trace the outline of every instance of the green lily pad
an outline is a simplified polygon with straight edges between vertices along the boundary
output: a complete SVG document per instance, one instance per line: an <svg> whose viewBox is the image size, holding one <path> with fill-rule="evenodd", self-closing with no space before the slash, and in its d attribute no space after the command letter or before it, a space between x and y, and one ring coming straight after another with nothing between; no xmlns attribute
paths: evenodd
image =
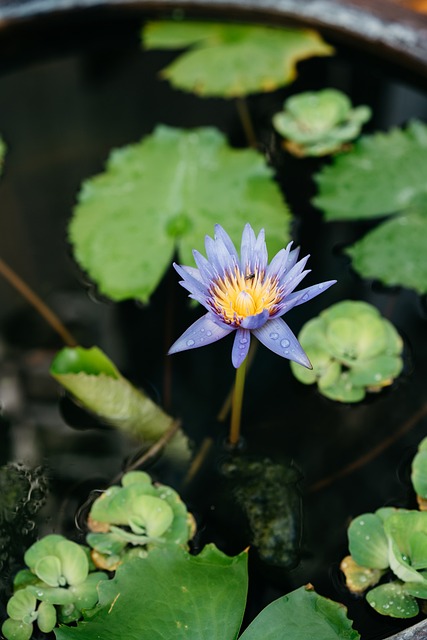
<svg viewBox="0 0 427 640"><path fill-rule="evenodd" d="M362 126L371 116L371 110L366 106L360 106L353 109L349 98L341 92L335 89L326 89L316 92L306 92L292 96L285 101L282 111L273 116L273 124L278 133L285 138L285 147L292 153L300 157L309 156L322 156L336 152L343 148L344 144L354 140L360 133Z"/></svg>
<svg viewBox="0 0 427 640"><path fill-rule="evenodd" d="M96 347L85 349L80 347L62 349L53 360L50 370L51 375L87 409L98 416L105 422L134 436L147 441L157 441L172 425L173 419L169 416L145 394L123 377L104 353ZM175 447L174 454L182 460L189 458L189 445L182 431L178 431L169 445Z"/></svg>
<svg viewBox="0 0 427 640"><path fill-rule="evenodd" d="M293 81L297 74L296 64L300 61L313 56L324 56L333 54L333 48L324 42L315 31L289 28L277 28L251 25L180 21L149 22L143 29L143 44L146 49L175 49L190 47L189 51L182 54L162 72L162 76L170 81L173 86L179 89L193 92L200 96L212 96L228 98L239 97L256 92L272 91Z"/></svg>
<svg viewBox="0 0 427 640"><path fill-rule="evenodd" d="M351 258L354 269L364 278L378 280L389 286L401 286L413 289L420 294L427 294L427 265L425 259L425 238L427 234L427 204L423 209L413 210L401 214L383 223L368 233L345 251Z"/></svg>
<svg viewBox="0 0 427 640"><path fill-rule="evenodd" d="M403 363L402 359L396 356L381 355L364 362L355 364L349 373L349 378L351 381L352 385L366 387L370 390L374 390L390 384L401 372L403 367Z"/></svg>
<svg viewBox="0 0 427 640"><path fill-rule="evenodd" d="M163 535L172 523L174 515L172 510L168 503L154 496L145 495L138 498L133 507L133 513L129 519L129 525L134 533L145 534L151 538L157 538Z"/></svg>
<svg viewBox="0 0 427 640"><path fill-rule="evenodd" d="M390 566L395 574L402 580L406 582L419 582L427 584L427 581L418 570L427 568L427 512L408 511L406 512L399 512L387 519L384 524L384 529L389 541L389 558Z"/></svg>
<svg viewBox="0 0 427 640"><path fill-rule="evenodd" d="M9 600L7 604L7 613L9 617L15 620L22 620L25 622L32 622L35 618L34 613L36 609L37 603L36 597L27 589L23 589L16 592Z"/></svg>
<svg viewBox="0 0 427 640"><path fill-rule="evenodd" d="M357 220L377 217L405 210L421 195L427 192L424 169L427 162L427 126L414 120L408 126L406 130L394 129L387 133L377 133L363 137L356 142L351 152L336 156L330 166L325 166L316 178L320 194L314 198L314 204L324 212L326 220ZM397 260L392 267L396 270L396 265L401 266Z"/></svg>
<svg viewBox="0 0 427 640"><path fill-rule="evenodd" d="M414 489L419 497L426 501L427 497L427 438L425 437L418 447L418 451L413 460L412 465L411 478Z"/></svg>
<svg viewBox="0 0 427 640"><path fill-rule="evenodd" d="M80 638L87 640L148 637L152 640L164 638L184 637L188 640L199 640L204 637L214 640L236 637L241 624L246 599L247 583L247 553L230 558L209 544L198 556L192 556L179 546L168 546L156 549L144 559L134 558L117 569L114 579L99 583L100 605L84 622L78 622L76 628L61 627L55 630L57 640ZM163 610L159 608L159 602L164 604Z"/></svg>
<svg viewBox="0 0 427 640"><path fill-rule="evenodd" d="M374 569L358 565L351 556L347 556L341 561L340 568L345 575L347 588L353 593L360 594L370 587L376 585L379 581L384 573L384 571L379 569Z"/></svg>
<svg viewBox="0 0 427 640"><path fill-rule="evenodd" d="M378 586L371 590L366 596L368 603L380 614L398 618L410 618L416 616L419 610L418 605L414 597L407 593L404 586L400 583L394 582Z"/></svg>
<svg viewBox="0 0 427 640"><path fill-rule="evenodd" d="M346 608L342 605L317 594L312 587L308 586L300 588L275 601L266 607L240 636L240 640L276 640L281 637L287 640L305 640L312 638L318 640L360 640L360 635L352 626L352 621L348 619Z"/></svg>
<svg viewBox="0 0 427 640"><path fill-rule="evenodd" d="M192 248L203 250L202 239L215 223L225 223L235 243L240 239L242 226L248 222L255 228L265 227L271 253L275 253L288 242L290 215L270 169L261 155L252 149L238 150L229 147L223 134L213 128L201 128L188 131L158 125L153 134L136 144L114 151L108 161L106 171L84 183L69 228L69 234L77 261L96 283L102 293L116 301L132 298L147 301L170 266L174 253L178 252L180 263L193 265Z"/></svg>
<svg viewBox="0 0 427 640"><path fill-rule="evenodd" d="M58 534L50 534L40 539L28 548L24 556L24 560L27 566L35 573L34 569L39 560L46 556L55 555L58 544L67 539L63 536Z"/></svg>
<svg viewBox="0 0 427 640"><path fill-rule="evenodd" d="M385 569L389 567L388 544L388 540L384 530L384 526L381 519L378 515L370 513L365 513L352 520L348 529L349 550L352 557L359 566L375 569Z"/></svg>

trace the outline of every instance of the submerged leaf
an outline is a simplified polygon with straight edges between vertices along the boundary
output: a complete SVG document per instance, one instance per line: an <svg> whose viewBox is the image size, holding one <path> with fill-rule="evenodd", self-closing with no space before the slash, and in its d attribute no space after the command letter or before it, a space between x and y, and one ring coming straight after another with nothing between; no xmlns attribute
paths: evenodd
<svg viewBox="0 0 427 640"><path fill-rule="evenodd" d="M352 592L358 594L363 593L368 588L377 584L385 571L378 569L374 569L362 566L356 563L351 556L347 556L341 561L340 568L345 575L347 588Z"/></svg>
<svg viewBox="0 0 427 640"><path fill-rule="evenodd" d="M288 242L290 215L270 169L261 155L253 150L237 150L229 147L224 136L214 128L203 128L186 131L159 125L154 133L139 143L116 150L111 154L105 172L84 183L69 229L76 259L98 286L101 293L117 301L133 297L147 302L167 270L176 250L182 264L193 265L192 248L202 250L203 237L213 224L226 222L231 236L235 242L241 237L241 228L249 221L255 228L265 227L271 253L275 253Z"/></svg>
<svg viewBox="0 0 427 640"><path fill-rule="evenodd" d="M240 637L240 640L277 640L282 637L288 640L305 640L312 638L318 640L357 640L361 637L358 632L352 628L352 621L348 619L346 608L342 605L317 594L312 587L302 587L275 601L265 608L249 626Z"/></svg>
<svg viewBox="0 0 427 640"><path fill-rule="evenodd" d="M163 77L168 78L174 87L193 92L201 96L215 96L229 98L243 96L253 92L272 91L293 81L296 76L296 66L299 61L314 56L324 56L333 54L333 48L326 44L315 31L290 28L275 28L263 26L181 21L149 22L143 29L143 43L146 49L171 49L191 47L189 51L182 54L162 72Z"/></svg>

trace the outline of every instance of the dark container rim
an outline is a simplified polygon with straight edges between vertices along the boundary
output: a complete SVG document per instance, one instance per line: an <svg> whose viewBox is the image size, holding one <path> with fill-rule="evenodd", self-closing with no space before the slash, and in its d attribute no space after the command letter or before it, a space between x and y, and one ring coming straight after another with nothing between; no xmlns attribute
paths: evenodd
<svg viewBox="0 0 427 640"><path fill-rule="evenodd" d="M36 28L48 20L70 18L70 26L79 18L86 16L95 11L112 12L120 10L139 15L143 18L165 15L178 11L193 17L208 17L212 19L230 19L244 21L260 21L268 24L310 27L320 31L325 37L331 37L339 44L351 45L423 77L427 77L427 14L419 13L390 0L333 0L119 0L0 0L0 44L2 35L23 26Z"/></svg>

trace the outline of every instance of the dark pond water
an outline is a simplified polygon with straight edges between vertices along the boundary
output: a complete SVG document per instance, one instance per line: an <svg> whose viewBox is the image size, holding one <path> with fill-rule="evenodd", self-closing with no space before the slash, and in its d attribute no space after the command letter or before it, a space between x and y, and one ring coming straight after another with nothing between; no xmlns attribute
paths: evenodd
<svg viewBox="0 0 427 640"><path fill-rule="evenodd" d="M142 53L137 44L141 17L125 13L89 13L85 23L78 14L69 22L43 23L36 32L29 25L11 34L1 34L0 129L9 147L1 186L0 255L54 308L83 346L100 345L135 383L145 387L160 403L171 394L169 411L181 418L197 449L207 435L214 442L202 480L182 489L181 478L163 466L153 466L153 476L180 489L199 522L198 546L214 539L225 551L236 552L248 543L245 526L230 515L231 488L218 477L218 469L228 458L223 447L226 428L215 419L232 383L231 344L226 339L214 347L181 354L170 360L172 383L165 391L166 348L201 312L188 309L185 292L178 287L176 274L168 273L148 308L129 303L115 305L99 299L73 262L66 238L66 226L81 180L100 171L111 148L137 141L160 123L183 127L214 125L226 132L233 146L244 146L244 138L233 101L204 100L173 90L156 75L174 55L156 52ZM414 117L427 117L427 96L400 71L340 46L335 58L306 61L300 65L300 77L291 87L268 95L250 97L249 103L262 149L278 171L278 179L296 216L294 238L311 257L312 282L336 277L340 282L326 294L295 310L287 317L294 331L325 307L344 298L363 299L377 306L397 327L405 339L405 371L393 387L357 406L333 404L292 378L288 362L259 347L248 378L243 420L246 454L292 465L298 472L304 515L299 514L299 498L294 502L296 517L302 526L299 564L289 571L275 569L260 561L252 550L250 616L278 595L311 581L318 592L346 603L364 640L384 638L406 625L380 617L344 589L337 565L347 552L346 527L352 516L387 505L413 506L408 477L410 461L427 428L425 388L427 358L426 307L413 292L385 289L356 277L340 249L364 233L366 225L324 224L308 202L315 189L310 177L320 164L310 160L298 162L283 154L269 127L269 117L278 110L289 93L332 85L347 92L355 103L370 104L375 114L367 130L399 125ZM73 523L75 514L91 489L104 487L121 469L124 460L135 452L135 445L111 430L71 428L58 410L58 388L48 376L49 361L62 343L7 283L0 279L0 397L3 407L0 460L45 467L52 489L32 535L54 531L81 538ZM90 426L89 419L82 417L78 426ZM295 500L295 483L289 487ZM172 322L168 309L175 307Z"/></svg>

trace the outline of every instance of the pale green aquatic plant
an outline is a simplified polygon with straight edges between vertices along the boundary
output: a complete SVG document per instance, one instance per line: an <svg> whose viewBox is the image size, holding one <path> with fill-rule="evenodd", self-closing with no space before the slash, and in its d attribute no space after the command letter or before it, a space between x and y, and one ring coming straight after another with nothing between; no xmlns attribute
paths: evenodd
<svg viewBox="0 0 427 640"><path fill-rule="evenodd" d="M285 101L282 111L273 116L273 126L284 139L284 144L287 150L299 157L312 156L322 156L334 153L341 150L350 142L359 136L362 126L371 116L371 111L369 107L364 105L353 108L350 99L343 93L334 89L326 89L316 92L306 92L292 96Z"/></svg>

